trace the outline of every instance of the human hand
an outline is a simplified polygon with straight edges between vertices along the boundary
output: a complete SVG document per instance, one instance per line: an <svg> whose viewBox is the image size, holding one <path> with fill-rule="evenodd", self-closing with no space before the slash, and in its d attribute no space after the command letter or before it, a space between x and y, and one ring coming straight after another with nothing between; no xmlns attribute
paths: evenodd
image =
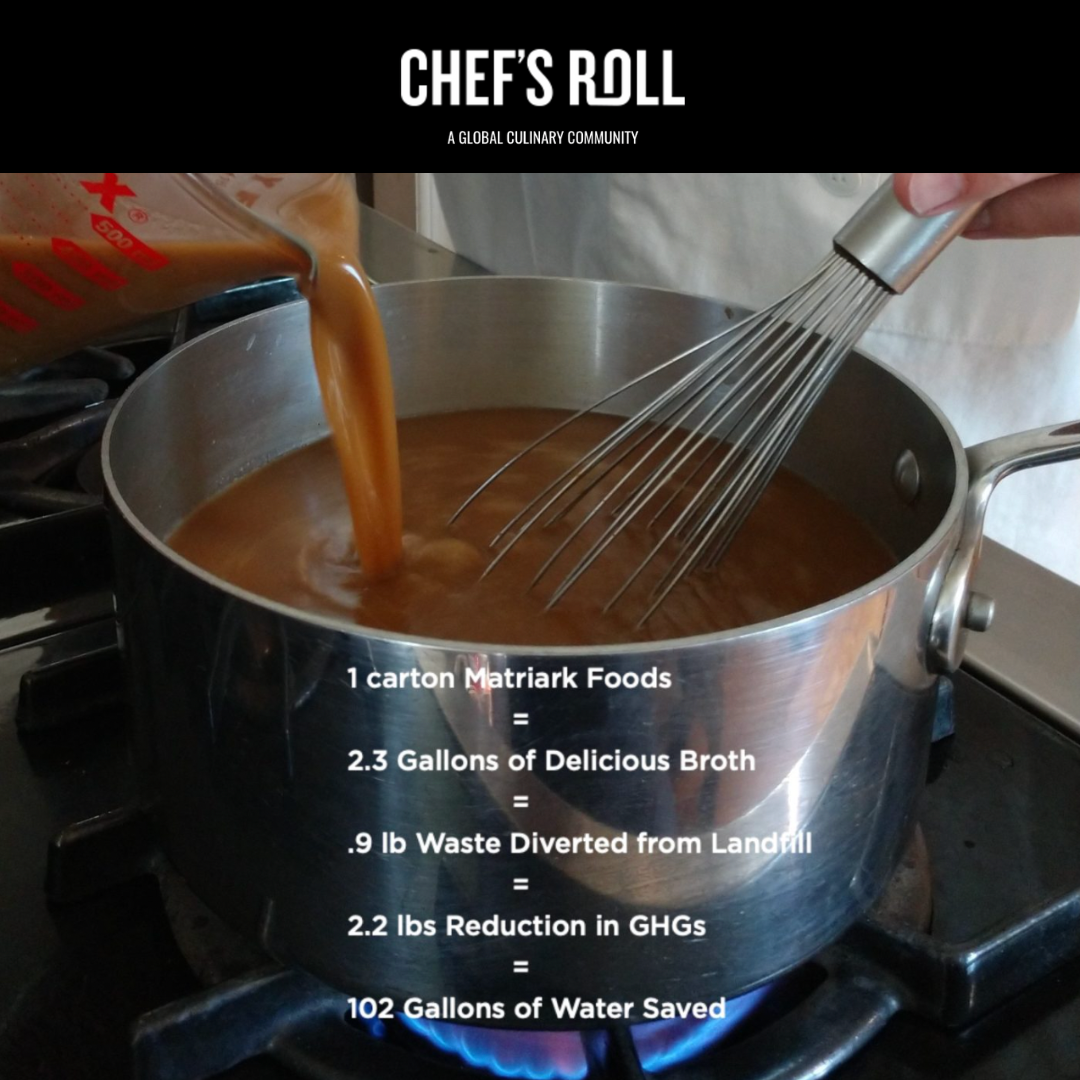
<svg viewBox="0 0 1080 1080"><path fill-rule="evenodd" d="M984 200L989 200L965 231L964 236L976 239L1080 235L1080 173L1066 174L984 173L962 174L898 174L894 174L894 188L899 201L910 211L921 216L929 216Z"/></svg>

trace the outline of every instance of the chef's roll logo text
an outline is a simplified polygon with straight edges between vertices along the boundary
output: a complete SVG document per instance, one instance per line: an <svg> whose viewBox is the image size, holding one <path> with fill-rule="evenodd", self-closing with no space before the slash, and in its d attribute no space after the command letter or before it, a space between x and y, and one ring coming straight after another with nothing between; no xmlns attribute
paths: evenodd
<svg viewBox="0 0 1080 1080"><path fill-rule="evenodd" d="M572 49L563 57L557 58L547 49L411 49L403 52L400 62L400 93L402 102L410 106L501 106L508 103L514 89L524 87L524 99L531 106L546 106L553 102L579 106L685 106L685 97L675 92L673 50L633 50L613 49L600 54L590 50ZM566 80L563 95L556 91L559 71Z"/></svg>

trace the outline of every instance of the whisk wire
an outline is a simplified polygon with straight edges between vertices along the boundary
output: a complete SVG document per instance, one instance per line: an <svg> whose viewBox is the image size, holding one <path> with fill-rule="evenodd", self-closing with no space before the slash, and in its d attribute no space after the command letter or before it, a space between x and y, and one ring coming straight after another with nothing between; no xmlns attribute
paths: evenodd
<svg viewBox="0 0 1080 1080"><path fill-rule="evenodd" d="M710 512L718 508L711 497L722 484L738 485L731 499L732 504L758 472L752 468L756 459L750 452L752 440L760 428L768 423L803 370L814 361L816 342L789 373L763 410L755 414L752 422L740 435L736 442L729 445L719 443L714 428L705 431L688 451L687 458L711 438L718 446L705 460L722 451L722 456L707 479L605 607L605 611L611 609L672 537L678 537L684 543L683 556L677 559L669 572L679 571L679 577L697 562L693 554L687 556L687 545L692 545L710 519ZM814 319L791 328L798 331L786 349L775 357L755 381L740 416L750 409L772 384L773 374L784 369L814 335L833 328L826 325L827 320L846 299L856 283L852 282L826 304L814 306ZM668 498L657 514L662 514L685 486L685 481ZM663 586L669 575L664 575L656 587ZM694 515L704 505L705 511L698 519ZM689 565L683 570L683 558L689 558Z"/></svg>
<svg viewBox="0 0 1080 1080"><path fill-rule="evenodd" d="M791 448L802 427L848 353L890 297L889 289L844 255L834 251L799 286L762 311L730 325L621 386L564 420L509 460L458 507L451 522L515 463L579 419L683 362L690 365L648 403L625 419L581 458L564 469L504 524L490 542L498 550L483 573L489 574L534 526L549 527L579 514L533 576L530 588L540 582L605 511L608 517L552 591L546 606L552 608L648 506L648 526L660 534L604 608L615 606L667 548L675 552L650 586L638 627L648 620L689 572L716 567Z"/></svg>
<svg viewBox="0 0 1080 1080"><path fill-rule="evenodd" d="M775 469L769 468L774 461L778 464L798 433L798 427L790 421L809 412L817 396L817 390L826 386L833 372L835 360L841 359L846 349L846 332L841 329L836 342L829 344L818 360L816 352L810 354L807 363L813 367L806 382L793 393L789 393L790 387L784 387L784 397L779 403L779 412L772 410L764 415L759 426L768 425L768 435L747 456L739 474L731 479L730 504L738 505L744 493L756 491L755 482L761 474L769 477ZM747 505L753 505L757 499L747 499ZM804 372L800 371L795 374L801 377Z"/></svg>
<svg viewBox="0 0 1080 1080"><path fill-rule="evenodd" d="M743 469L733 477L733 483L749 465L761 446L754 447L754 439L763 428L770 431L763 446L766 451L770 441L778 436L780 425L787 416L783 409L785 403L806 372L814 370L820 346L836 333L837 325L828 323L835 311L847 301L854 290L854 282L844 288L825 309L815 313L814 321L806 323L798 340L768 368L757 384L757 391L751 404L755 406L771 385L774 372L782 373L790 360L796 361L782 382L774 389L765 406L754 413L751 421L731 447L729 458L732 463L741 459L745 462ZM705 502L723 479L724 471L718 468L698 493L688 511ZM811 347L798 359L799 350L809 341Z"/></svg>
<svg viewBox="0 0 1080 1080"><path fill-rule="evenodd" d="M696 438L693 447L688 454L681 455L679 460L669 471L675 474L685 461L710 439L718 442L736 428L755 398L749 394L758 383L753 368L747 367L744 373L733 382L726 385L711 411L691 430L684 422L694 410L688 410L678 418L670 433L676 430L690 431L678 448L684 449ZM785 304L772 312L772 319L782 327L782 333L771 346L775 350L799 330L798 324L792 321L795 311ZM709 390L715 389L731 371L743 365L750 355L749 345L760 345L761 341L754 341L734 356L718 365L717 378L710 381ZM670 456L666 461L659 464L638 486L644 485L666 470L672 460ZM827 277L815 284L804 299L808 302L814 299L815 290L824 286L829 281ZM723 409L721 422L705 427ZM734 401L743 403L735 409L729 404ZM666 475L664 481L655 487L664 486L668 480ZM776 330L774 326L769 328L769 332ZM636 487L631 494L638 492Z"/></svg>
<svg viewBox="0 0 1080 1080"><path fill-rule="evenodd" d="M492 568L536 521L601 460L647 422L643 416L633 416L599 442L584 458L565 469L503 526L488 545L492 547L554 489L559 489L513 536L504 550L488 569ZM509 461L485 483L486 487L523 456L557 433L570 423L586 415L643 380L660 372L658 367L631 383L626 384L588 408L581 410L547 433ZM679 394L708 368L710 361L708 357L656 399L651 407L655 408L677 398ZM483 489L483 485L466 500L451 519L451 524ZM685 352L675 359L683 359L700 349L696 347ZM664 365L669 367L673 360Z"/></svg>
<svg viewBox="0 0 1080 1080"><path fill-rule="evenodd" d="M710 385L724 375L712 370L717 358L726 350L720 349L713 352L654 400L649 407L626 421L601 441L582 460L567 468L509 520L488 545L493 547L557 487L557 492L542 505L541 511L528 519L484 572L485 577L529 529L601 460L644 425L649 424L657 409L664 407L705 374ZM818 267L804 285L786 294L769 307L729 326L616 389L560 423L514 456L472 493L450 518L451 524L491 484L523 457L570 424L677 363L732 334L734 339L728 346L755 332L768 334L775 328L777 315L791 303L800 304L805 298L801 291L833 269L837 257L833 256ZM734 366L745 353L737 349L729 360L723 362L725 372Z"/></svg>
<svg viewBox="0 0 1080 1080"><path fill-rule="evenodd" d="M778 419L776 427L763 447L768 454L761 469L766 484L771 478L793 444L803 425L852 345L857 341L887 298L876 298L867 314L839 333L823 356L819 370L812 371L805 391L793 399L791 407ZM756 503L761 484L754 484L749 490L751 497L743 499L745 511L725 529L724 538L718 548L711 552L698 564L707 567L714 566L741 525L746 516Z"/></svg>
<svg viewBox="0 0 1080 1080"><path fill-rule="evenodd" d="M527 519L483 572L484 577L503 559L526 532L586 476L596 465L640 428L647 428L645 438L653 435L653 413L673 402L673 409L679 409L680 396L701 377L708 375L709 384L715 381L715 374L711 371L716 354L712 354L655 399L648 408L625 421L620 427L603 439L582 460L567 468L524 507L496 534L489 546L494 546L547 495L539 510ZM765 324L768 312L762 312L750 319L744 320L725 331L738 330L746 333L759 323ZM640 377L572 417L580 418L641 381ZM684 352L674 359L683 359L699 350L695 348ZM551 559L542 567L533 584L555 560ZM655 368L646 375L658 373L662 368ZM562 513L556 513L550 521L558 520ZM501 471L519 459L519 454ZM661 438L666 437L667 429L663 427ZM532 445L539 445L547 435ZM556 554L565 549L565 543ZM547 434L554 435L558 428ZM467 506L467 501L457 513ZM577 529L571 539L579 533Z"/></svg>
<svg viewBox="0 0 1080 1080"><path fill-rule="evenodd" d="M744 326L750 320L739 320L713 335L687 348L681 352L613 390L588 406L577 411L554 426L511 457L469 495L449 518L449 524L453 524L470 505L504 474L528 454L553 438L570 425L591 412L690 356L704 349ZM754 321L764 318L767 314L767 309L750 316ZM560 477L550 484L548 490L559 482ZM522 511L512 520L516 520L526 512ZM542 495L538 496L530 505L534 505Z"/></svg>
<svg viewBox="0 0 1080 1080"><path fill-rule="evenodd" d="M777 421L765 450L754 459L735 490L726 489L724 500L713 500L692 534L684 540L684 546L650 594L649 604L637 625L642 626L662 604L675 586L694 568L714 568L757 503L762 491L774 474L799 434L804 419L812 410L853 343L861 336L889 296L885 295L870 298L867 310L860 316L856 314L823 351L820 365ZM635 572L634 577L658 554L663 545L658 543Z"/></svg>
<svg viewBox="0 0 1080 1080"><path fill-rule="evenodd" d="M749 397L752 403L757 382L741 378L726 391L696 427L689 431L675 424L668 426L660 440L648 453L653 453L665 441L681 431L685 437L619 507L605 531L596 539L569 574L555 587L546 607L551 608L595 561L630 522L636 514L694 454L698 448L714 436L717 424L709 424L728 404L732 395ZM589 512L555 549L533 578L531 586L537 583L610 499L644 462L642 457ZM785 323L776 344L792 337L805 336L809 331L798 323ZM834 274L834 264L828 259L825 266L809 279L817 286L819 278L827 283ZM796 299L796 306L816 306L818 299L814 288ZM776 357L769 371L779 368L798 346L798 341ZM699 401L693 401L677 418L681 423L698 406ZM793 313L782 303L777 307L790 317ZM651 408L638 415L651 418ZM724 368L729 371L732 365L725 360ZM768 327L768 334L778 327Z"/></svg>

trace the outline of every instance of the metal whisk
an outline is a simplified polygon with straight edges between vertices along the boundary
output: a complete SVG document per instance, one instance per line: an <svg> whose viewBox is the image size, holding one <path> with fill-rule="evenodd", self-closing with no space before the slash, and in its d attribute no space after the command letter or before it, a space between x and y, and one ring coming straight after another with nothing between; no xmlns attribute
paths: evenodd
<svg viewBox="0 0 1080 1080"><path fill-rule="evenodd" d="M547 604L553 607L637 516L648 513L651 528L667 513L673 518L656 529L656 541L604 607L615 606L662 551L674 552L649 594L640 627L690 571L715 567L760 498L842 361L890 298L906 290L946 244L964 228L978 207L922 220L903 210L887 181L836 236L833 251L799 287L766 308L655 367L567 419L515 456L476 490L455 513L454 520L505 471L571 423L680 363L689 370L546 486L497 533L490 546L503 546L484 572L489 573L533 526L561 521L592 494L594 499L538 570L531 584L538 584L593 521L606 514L606 524L555 587Z"/></svg>

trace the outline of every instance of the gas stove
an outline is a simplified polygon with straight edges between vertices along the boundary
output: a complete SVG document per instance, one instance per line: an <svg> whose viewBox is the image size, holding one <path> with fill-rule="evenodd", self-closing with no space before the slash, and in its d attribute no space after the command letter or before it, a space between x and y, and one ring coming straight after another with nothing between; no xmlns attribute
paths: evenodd
<svg viewBox="0 0 1080 1080"><path fill-rule="evenodd" d="M1080 590L997 545L987 542L977 587L998 599L998 621L987 635L972 636L966 664L942 693L919 830L886 896L868 916L820 955L766 987L726 1002L721 1015L624 1027L612 1018L581 1032L513 1032L405 1016L378 1016L301 971L283 969L217 920L163 860L150 821L130 808L135 788L128 709L111 612L109 547L103 512L73 480L80 497L39 518L14 509L0 528L0 561L5 573L0 620L0 1078L191 1080L198 1078L566 1077L779 1078L1011 1078L1025 1070L1043 1080L1076 1075L1080 1037L1080 679L1074 660L1080 635ZM475 272L477 268L367 211L365 258L376 281ZM202 305L184 315L187 335L250 309L249 295ZM119 361L90 356L110 388L130 375ZM151 363L155 347L142 343L130 362ZM158 338L163 353L178 329L172 324Z"/></svg>

